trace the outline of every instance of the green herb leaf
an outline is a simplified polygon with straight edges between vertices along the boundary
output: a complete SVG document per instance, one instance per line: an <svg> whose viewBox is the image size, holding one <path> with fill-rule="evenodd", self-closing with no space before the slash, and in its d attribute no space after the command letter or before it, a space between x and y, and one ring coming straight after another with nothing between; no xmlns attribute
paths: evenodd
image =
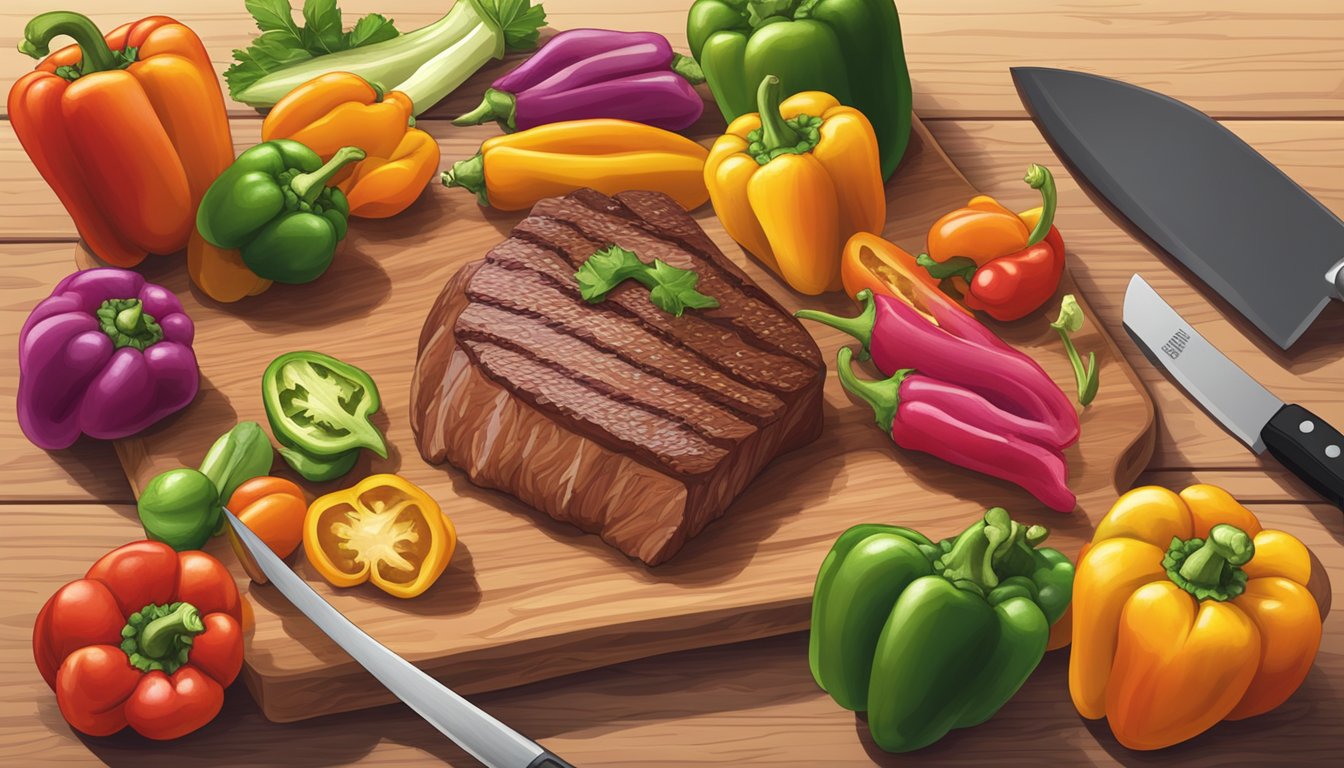
<svg viewBox="0 0 1344 768"><path fill-rule="evenodd" d="M385 41L395 38L398 33L392 21L381 14L371 13L359 19L345 38L345 48L355 48Z"/></svg>
<svg viewBox="0 0 1344 768"><path fill-rule="evenodd" d="M651 271L656 284L650 291L650 301L664 311L680 317L687 307L699 309L710 308L720 306L716 300L695 290L699 276L693 271L676 268L656 259Z"/></svg>
<svg viewBox="0 0 1344 768"><path fill-rule="evenodd" d="M342 15L336 0L305 0L303 6L303 15L305 20L304 39L307 48L315 55L334 52L343 49L344 37L342 31Z"/></svg>
<svg viewBox="0 0 1344 768"><path fill-rule="evenodd" d="M545 24L546 16L544 9L540 4L533 6L529 0L482 0L478 7L486 13L493 15L492 21L503 31L506 50L531 50L537 46L539 28Z"/></svg>
<svg viewBox="0 0 1344 768"><path fill-rule="evenodd" d="M650 302L664 311L680 317L686 308L702 309L720 306L716 300L695 290L699 277L694 271L673 267L658 259L651 265L643 263L634 252L613 245L595 253L581 265L575 276L580 286L582 298L591 303L601 303L614 288L627 279L634 279L650 289Z"/></svg>
<svg viewBox="0 0 1344 768"><path fill-rule="evenodd" d="M293 20L291 9L288 0L246 0L245 7L256 23L257 27L262 31L287 31L293 33L296 39L300 30Z"/></svg>

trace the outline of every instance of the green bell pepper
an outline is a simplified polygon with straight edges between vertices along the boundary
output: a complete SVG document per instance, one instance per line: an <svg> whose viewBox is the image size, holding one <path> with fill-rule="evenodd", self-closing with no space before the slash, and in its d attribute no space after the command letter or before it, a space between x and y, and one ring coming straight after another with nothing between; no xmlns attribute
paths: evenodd
<svg viewBox="0 0 1344 768"><path fill-rule="evenodd" d="M144 489L137 502L137 511L147 538L165 543L179 551L201 549L222 523L221 503L214 483L202 472L187 467L167 471L153 478Z"/></svg>
<svg viewBox="0 0 1344 768"><path fill-rule="evenodd" d="M1067 610L1072 594L1073 564L1058 551L1037 546L1048 536L1045 528L1014 523L1003 508L993 508L959 536L936 544L912 530L884 525L855 526L840 536L821 566L814 593L809 658L814 680L843 708L865 712L873 740L886 751L905 752L931 745L952 729L970 727L989 719L1022 685L1044 656L1051 625Z"/></svg>
<svg viewBox="0 0 1344 768"><path fill-rule="evenodd" d="M208 188L197 211L197 226L204 240L220 248L238 249L245 265L260 277L282 283L305 283L319 278L331 264L337 245L346 236L350 205L342 191L324 185L345 166L366 157L364 151L355 147L341 147L325 165L317 154L299 142L277 138L247 149Z"/></svg>
<svg viewBox="0 0 1344 768"><path fill-rule="evenodd" d="M280 455L296 472L314 483L332 480L350 471L363 447L386 459L387 451L383 435L368 419L381 408L377 385L365 371L324 354L308 351L295 351L278 356L265 370L262 385L263 405L280 449Z"/></svg>
<svg viewBox="0 0 1344 768"><path fill-rule="evenodd" d="M883 179L890 178L906 149L912 120L911 84L905 61L898 15L893 0L696 0L688 15L687 31L690 50L700 65L723 116L729 123L741 115L757 111L756 88L768 74L779 77L784 97L806 90L823 91L862 112L872 124L879 144Z"/></svg>

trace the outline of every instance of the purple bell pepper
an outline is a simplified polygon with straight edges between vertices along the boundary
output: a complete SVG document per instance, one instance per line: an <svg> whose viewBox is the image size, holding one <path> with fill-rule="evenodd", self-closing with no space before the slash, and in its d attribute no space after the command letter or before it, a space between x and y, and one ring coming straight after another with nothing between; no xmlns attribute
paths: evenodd
<svg viewBox="0 0 1344 768"><path fill-rule="evenodd" d="M974 391L1005 412L1046 425L1052 438L1043 444L1059 450L1077 441L1080 421L1070 399L1035 361L1003 342L973 318L953 307L939 305L937 297L923 297L938 324L898 299L864 290L856 296L866 307L858 317L844 318L812 310L799 311L796 316L828 324L857 338L880 371L889 376L902 369L913 368L926 375Z"/></svg>
<svg viewBox="0 0 1344 768"><path fill-rule="evenodd" d="M452 121L458 126L477 125L495 119L505 131L522 130L555 122L602 118L630 120L674 131L688 127L700 117L705 103L692 85L705 80L695 60L674 52L666 38L656 33L585 29L560 32L527 61L494 82L486 92L482 103L474 110Z"/></svg>
<svg viewBox="0 0 1344 768"><path fill-rule="evenodd" d="M99 268L74 273L61 281L50 296L35 306L21 330L19 341L20 378L17 405L20 426L31 442L47 450L66 449L83 434L100 439L118 439L140 432L192 402L199 388L199 372L192 346L194 327L174 294L130 269Z"/></svg>
<svg viewBox="0 0 1344 768"><path fill-rule="evenodd" d="M890 378L878 383L857 378L852 369L852 351L847 346L838 350L837 369L842 385L852 394L865 400L873 409L879 425L890 434L894 442L904 449L927 453L961 467L1013 483L1026 490L1052 510L1070 513L1076 506L1076 497L1067 485L1067 464L1060 451L1040 442L1043 425L1006 412L969 389L924 376L908 369L899 370Z"/></svg>

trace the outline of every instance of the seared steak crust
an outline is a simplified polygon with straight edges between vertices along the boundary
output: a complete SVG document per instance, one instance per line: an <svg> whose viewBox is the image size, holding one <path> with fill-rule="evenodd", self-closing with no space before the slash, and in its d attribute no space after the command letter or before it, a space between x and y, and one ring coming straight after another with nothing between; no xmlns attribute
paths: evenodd
<svg viewBox="0 0 1344 768"><path fill-rule="evenodd" d="M651 565L663 562L720 514L773 457L814 440L821 428L821 393L825 370L818 349L802 327L719 251L688 214L661 193L633 192L610 198L588 189L543 201L482 261L465 266L445 285L423 328L412 393L412 424L422 456L431 463L451 462L481 486L503 490L556 518L568 521ZM573 274L586 258L612 243L635 252L647 263L656 258L700 274L698 289L716 298L721 306L673 317L649 303L647 289L628 281L597 305L582 300Z"/></svg>

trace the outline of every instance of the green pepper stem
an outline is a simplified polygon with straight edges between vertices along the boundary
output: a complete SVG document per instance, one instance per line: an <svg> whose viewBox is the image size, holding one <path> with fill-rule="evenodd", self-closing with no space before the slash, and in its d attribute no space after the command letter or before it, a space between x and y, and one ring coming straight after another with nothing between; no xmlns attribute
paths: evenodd
<svg viewBox="0 0 1344 768"><path fill-rule="evenodd" d="M706 78L700 65L694 58L674 53L670 66L670 70L681 76L694 86L705 82Z"/></svg>
<svg viewBox="0 0 1344 768"><path fill-rule="evenodd" d="M787 124L781 113L782 91L779 78L774 75L767 75L758 87L757 102L762 128L761 140L765 154L777 149L796 146L805 138L802 134Z"/></svg>
<svg viewBox="0 0 1344 768"><path fill-rule="evenodd" d="M143 304L140 300L136 299L131 301L128 307L118 312L114 320L115 327L124 334L133 335L143 332L146 326L143 308Z"/></svg>
<svg viewBox="0 0 1344 768"><path fill-rule="evenodd" d="M916 258L916 263L923 268L935 279L942 280L954 277L961 277L969 283L973 278L978 266L974 260L963 256L954 256L943 262L936 261L926 253L921 253Z"/></svg>
<svg viewBox="0 0 1344 768"><path fill-rule="evenodd" d="M450 187L461 187L475 194L481 206L488 207L490 203L487 195L483 153L478 152L473 157L458 161L449 170L441 174L441 180L444 185Z"/></svg>
<svg viewBox="0 0 1344 768"><path fill-rule="evenodd" d="M863 289L854 297L865 305L863 311L855 317L844 317L809 309L798 310L795 314L795 318L815 321L837 329L859 340L862 346L861 360L868 359L876 317L876 303L871 289Z"/></svg>
<svg viewBox="0 0 1344 768"><path fill-rule="evenodd" d="M900 388L905 378L912 373L913 369L902 369L895 372L890 378L879 381L872 381L858 378L852 368L852 348L842 346L837 353L837 373L843 387L852 394L868 403L874 412L877 424L887 432L891 432L900 401Z"/></svg>
<svg viewBox="0 0 1344 768"><path fill-rule="evenodd" d="M1034 189L1040 190L1042 199L1042 213L1027 241L1027 247L1031 247L1044 239L1048 235L1053 223L1057 205L1057 191L1051 172L1043 166L1036 164L1032 164L1023 180Z"/></svg>
<svg viewBox="0 0 1344 768"><path fill-rule="evenodd" d="M154 659L162 659L172 651L176 640L186 637L192 637L204 631L204 625L197 609L189 603L184 602L167 615L149 622L141 631L139 637L139 645L142 654Z"/></svg>
<svg viewBox="0 0 1344 768"><path fill-rule="evenodd" d="M473 110L460 116L452 121L454 125L461 126L479 125L492 120L498 122L506 131L511 132L516 129L516 98L512 93L492 88L487 88L481 103Z"/></svg>
<svg viewBox="0 0 1344 768"><path fill-rule="evenodd" d="M1011 519L1005 508L994 507L987 510L982 520L968 528L954 540L950 550L935 563L935 568L941 570L943 576L961 588L987 595L1008 578L1028 576L1037 566L1033 550L1048 537L1048 530L1039 525L1025 526Z"/></svg>
<svg viewBox="0 0 1344 768"><path fill-rule="evenodd" d="M1085 367L1068 331L1062 326L1051 323L1062 340L1074 371L1078 403L1084 407L1090 404L1096 396L1099 386L1099 372L1096 362L1096 353L1091 351Z"/></svg>
<svg viewBox="0 0 1344 768"><path fill-rule="evenodd" d="M324 165L312 172L297 175L290 181L290 187L302 202L310 203L314 202L328 181L349 163L365 159L366 153L361 149L350 145L339 149Z"/></svg>
<svg viewBox="0 0 1344 768"><path fill-rule="evenodd" d="M66 35L74 39L80 49L82 58L80 74L118 69L121 65L106 42L102 34L94 22L84 15L70 11L51 11L37 16L29 21L24 30L24 38L17 47L20 52L34 58L49 56L51 40L60 35Z"/></svg>
<svg viewBox="0 0 1344 768"><path fill-rule="evenodd" d="M1225 569L1245 565L1253 558L1255 549L1252 539L1243 531L1231 525L1220 524L1213 527L1203 545L1187 557L1177 572L1193 587L1215 588L1222 583Z"/></svg>

